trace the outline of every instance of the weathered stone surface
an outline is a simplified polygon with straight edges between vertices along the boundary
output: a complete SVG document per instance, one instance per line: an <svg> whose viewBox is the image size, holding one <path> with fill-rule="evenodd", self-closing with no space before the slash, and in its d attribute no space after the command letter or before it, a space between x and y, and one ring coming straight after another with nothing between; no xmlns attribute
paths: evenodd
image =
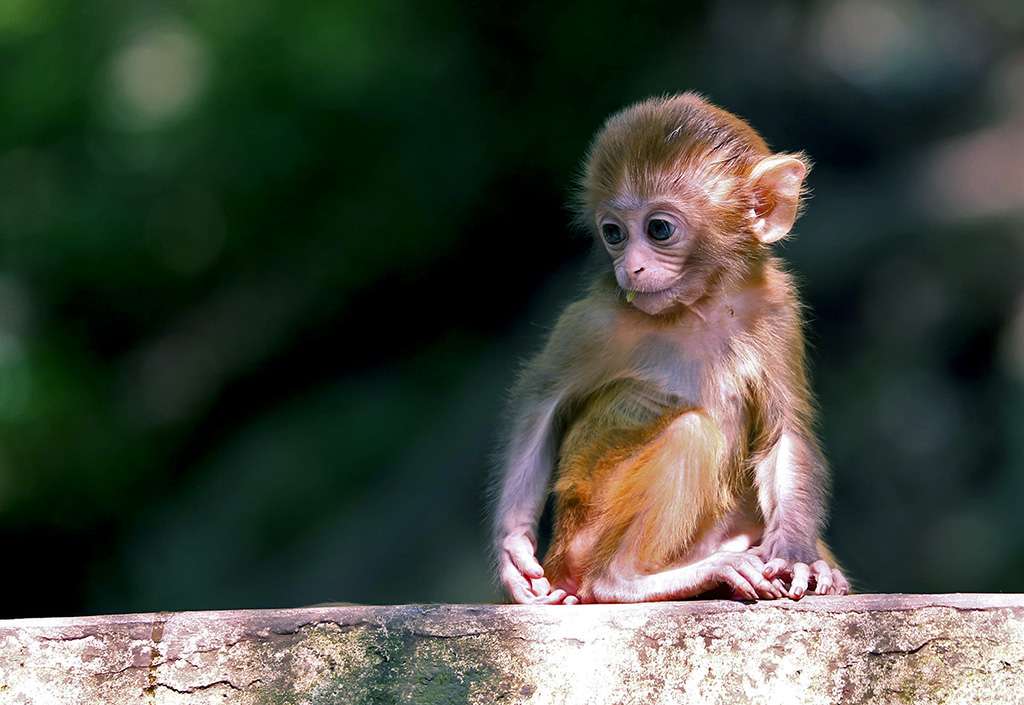
<svg viewBox="0 0 1024 705"><path fill-rule="evenodd" d="M0 704L135 703L181 704L360 703L701 703L1024 703L1024 595L862 595L749 604L720 601L569 607L450 605L313 607L304 609L181 613L0 621Z"/></svg>

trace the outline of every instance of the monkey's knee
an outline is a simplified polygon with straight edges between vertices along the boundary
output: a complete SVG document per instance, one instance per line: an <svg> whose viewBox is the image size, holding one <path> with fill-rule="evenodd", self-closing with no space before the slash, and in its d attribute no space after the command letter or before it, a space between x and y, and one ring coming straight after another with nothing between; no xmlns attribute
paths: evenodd
<svg viewBox="0 0 1024 705"><path fill-rule="evenodd" d="M688 439L705 447L717 449L724 445L725 439L718 425L710 416L699 410L691 410L682 413L671 422L666 430L667 433Z"/></svg>
<svg viewBox="0 0 1024 705"><path fill-rule="evenodd" d="M681 414L670 423L651 446L649 454L643 459L645 463L660 465L673 479L681 479L692 489L704 489L704 484L717 486L726 444L726 439L715 421L701 411L691 410Z"/></svg>

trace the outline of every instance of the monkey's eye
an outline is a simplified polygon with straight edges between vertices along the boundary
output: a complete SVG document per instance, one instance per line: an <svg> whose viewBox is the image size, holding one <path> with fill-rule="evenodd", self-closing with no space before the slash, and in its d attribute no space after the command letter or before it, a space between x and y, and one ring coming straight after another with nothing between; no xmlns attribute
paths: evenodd
<svg viewBox="0 0 1024 705"><path fill-rule="evenodd" d="M647 225L647 233L650 238L657 241L663 241L669 239L675 231L675 227L667 221L662 219L651 219Z"/></svg>
<svg viewBox="0 0 1024 705"><path fill-rule="evenodd" d="M619 244L626 238L621 227L612 223L606 223L600 227L602 235L606 242L613 246Z"/></svg>

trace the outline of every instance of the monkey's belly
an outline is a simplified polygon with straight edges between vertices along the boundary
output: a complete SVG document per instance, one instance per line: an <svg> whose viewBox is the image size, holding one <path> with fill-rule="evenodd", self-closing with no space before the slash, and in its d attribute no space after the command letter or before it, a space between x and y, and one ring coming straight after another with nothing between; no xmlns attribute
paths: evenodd
<svg viewBox="0 0 1024 705"><path fill-rule="evenodd" d="M545 561L545 571L554 584L583 585L614 563L638 574L648 574L710 555L728 542L746 545L733 550L744 550L759 537L759 528L736 509L743 504L728 465L727 439L713 419L698 409L669 407L656 404L650 389L636 387L636 382L618 382L597 392L581 406L562 443L555 488L556 502L555 530L551 549Z"/></svg>

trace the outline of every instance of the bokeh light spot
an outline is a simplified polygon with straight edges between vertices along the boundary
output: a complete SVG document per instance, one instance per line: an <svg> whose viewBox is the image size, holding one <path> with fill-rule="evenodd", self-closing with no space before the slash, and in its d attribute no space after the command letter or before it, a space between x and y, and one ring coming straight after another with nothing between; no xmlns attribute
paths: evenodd
<svg viewBox="0 0 1024 705"><path fill-rule="evenodd" d="M209 59L205 46L198 36L186 26L178 22L166 21L134 34L115 59L111 71L111 87L115 114L123 126L136 129L151 129L182 117L194 108L205 89L209 71Z"/></svg>

